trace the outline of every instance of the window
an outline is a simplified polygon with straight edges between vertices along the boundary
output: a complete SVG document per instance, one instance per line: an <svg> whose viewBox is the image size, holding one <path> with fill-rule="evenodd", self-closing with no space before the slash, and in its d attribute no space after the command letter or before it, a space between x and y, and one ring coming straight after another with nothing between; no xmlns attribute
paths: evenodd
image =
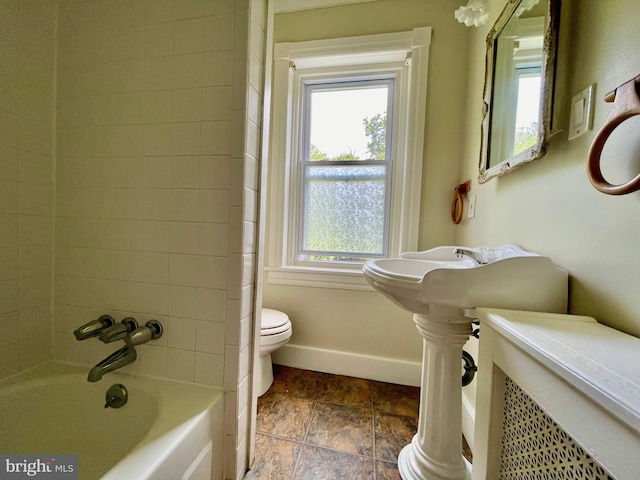
<svg viewBox="0 0 640 480"><path fill-rule="evenodd" d="M411 32L306 42L279 44L275 46L274 85L269 187L270 203L268 218L268 282L274 283L343 288L369 289L361 272L362 263L371 258L398 256L402 251L415 250L417 245L426 91L427 64L430 27L424 27Z"/></svg>
<svg viewBox="0 0 640 480"><path fill-rule="evenodd" d="M521 152L535 145L538 142L540 99L541 101L542 71L541 61L538 65L534 66L516 68L516 81L517 97L515 119L515 131L513 139L513 146L511 150L512 155L516 155Z"/></svg>
<svg viewBox="0 0 640 480"><path fill-rule="evenodd" d="M359 79L305 83L303 99L302 148L299 157L301 169L301 217L298 225L300 242L297 257L298 261L335 262L361 262L371 258L386 256L388 251L387 233L389 228L391 151L391 122L387 121L387 112L392 112L394 78L370 79Z"/></svg>
<svg viewBox="0 0 640 480"><path fill-rule="evenodd" d="M514 157L538 143L541 95L544 52L543 48L545 25L545 17L514 18L501 33L497 45L495 63L495 75L491 124L503 126L491 131L491 140L490 149L492 158L505 159Z"/></svg>

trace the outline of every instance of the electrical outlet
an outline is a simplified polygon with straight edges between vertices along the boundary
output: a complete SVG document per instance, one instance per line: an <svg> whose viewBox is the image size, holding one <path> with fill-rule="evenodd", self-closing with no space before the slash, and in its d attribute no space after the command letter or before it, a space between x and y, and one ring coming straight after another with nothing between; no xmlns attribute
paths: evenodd
<svg viewBox="0 0 640 480"><path fill-rule="evenodd" d="M469 198L468 212L467 219L471 219L475 217L476 205L476 200L477 196L472 194Z"/></svg>

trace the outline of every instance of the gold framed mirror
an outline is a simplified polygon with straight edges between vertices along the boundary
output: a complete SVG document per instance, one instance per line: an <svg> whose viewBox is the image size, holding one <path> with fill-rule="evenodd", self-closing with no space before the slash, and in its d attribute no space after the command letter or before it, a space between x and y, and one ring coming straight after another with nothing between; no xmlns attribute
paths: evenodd
<svg viewBox="0 0 640 480"><path fill-rule="evenodd" d="M478 181L483 183L545 155L550 135L553 106L555 72L560 12L560 0L508 0L507 4L487 36L483 115L479 174Z"/></svg>

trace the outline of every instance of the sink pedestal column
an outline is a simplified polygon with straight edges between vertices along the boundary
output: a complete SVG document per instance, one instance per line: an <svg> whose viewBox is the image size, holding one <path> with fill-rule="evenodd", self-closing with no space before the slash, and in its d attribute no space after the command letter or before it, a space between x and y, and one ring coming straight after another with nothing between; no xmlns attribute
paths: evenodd
<svg viewBox="0 0 640 480"><path fill-rule="evenodd" d="M468 480L471 476L471 465L462 457L462 447L461 406L462 402L461 369L462 348L472 331L470 319L462 316L460 310L444 308L433 312L428 315L414 314L414 320L423 338L423 357L419 419L418 430L411 443L403 448L398 459L398 469L403 480Z"/></svg>

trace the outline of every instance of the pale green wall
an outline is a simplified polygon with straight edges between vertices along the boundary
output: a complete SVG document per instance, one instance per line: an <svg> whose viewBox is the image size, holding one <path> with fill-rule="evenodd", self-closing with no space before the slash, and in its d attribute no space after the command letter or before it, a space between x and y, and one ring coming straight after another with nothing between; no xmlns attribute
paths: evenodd
<svg viewBox="0 0 640 480"><path fill-rule="evenodd" d="M640 336L640 257L638 253L640 234L640 192L616 198L601 194L589 184L585 168L588 149L595 134L595 130L569 143L565 123L563 131L553 138L546 157L485 185L472 184L473 193L478 195L476 218L462 223L457 231L457 242L468 245L515 243L525 248L551 256L556 263L568 270L571 276L570 313L591 315L604 323ZM560 32L564 39L570 38L570 54L565 58L568 74L566 107L573 94L591 84L596 83L594 128L602 126L611 108L603 99L604 94L640 73L640 31L637 18L638 0L575 0L562 2L566 12L571 12L570 31ZM463 136L466 140L462 178L476 177L479 145L481 102L484 67L484 42L489 26L472 30L469 46L468 114ZM620 134L614 134L604 154L603 172L613 183L620 183L640 173L640 121L629 121ZM491 25L504 6L504 0L491 0Z"/></svg>
<svg viewBox="0 0 640 480"><path fill-rule="evenodd" d="M423 197L421 205L420 249L440 244L489 245L512 243L551 256L556 263L571 272L570 313L590 315L607 324L640 336L639 250L640 228L640 193L615 198L601 194L590 185L585 170L587 152L596 131L591 132L569 143L566 128L552 139L547 157L480 186L477 177L486 34L504 6L504 0L489 0L491 16L488 26L468 29L453 20L453 12L463 1L384 0L373 3L276 16L275 41L295 41L339 35L351 35L403 30L430 24L434 30L431 48ZM408 315L377 294L264 285L264 304L290 313L294 322L293 343L418 361L420 353L419 337ZM565 98L560 103L566 108L572 95L592 83L597 83L594 124L596 129L604 123L611 106L603 101L603 95L640 72L640 33L634 13L638 1L564 0L565 13L570 12L570 23L562 38L569 41L570 53L563 58L568 72ZM640 119L632 119L623 129L623 134L613 136L605 152L604 174L614 182L621 182L640 172ZM453 227L448 217L453 186L472 178L472 193L478 196L476 218Z"/></svg>
<svg viewBox="0 0 640 480"><path fill-rule="evenodd" d="M456 22L452 14L459 4L458 0L382 0L378 2L276 15L274 32L275 42L313 40L317 39L405 31L422 26L432 26L433 34L430 50L422 199L421 210L420 249L454 242L455 231L449 217L453 189L459 182L463 145L460 127L464 119L468 29ZM281 309L290 315L293 323L292 344L415 361L420 361L421 340L409 313L403 311L376 292L343 291L328 289L269 285L265 277L264 306Z"/></svg>

